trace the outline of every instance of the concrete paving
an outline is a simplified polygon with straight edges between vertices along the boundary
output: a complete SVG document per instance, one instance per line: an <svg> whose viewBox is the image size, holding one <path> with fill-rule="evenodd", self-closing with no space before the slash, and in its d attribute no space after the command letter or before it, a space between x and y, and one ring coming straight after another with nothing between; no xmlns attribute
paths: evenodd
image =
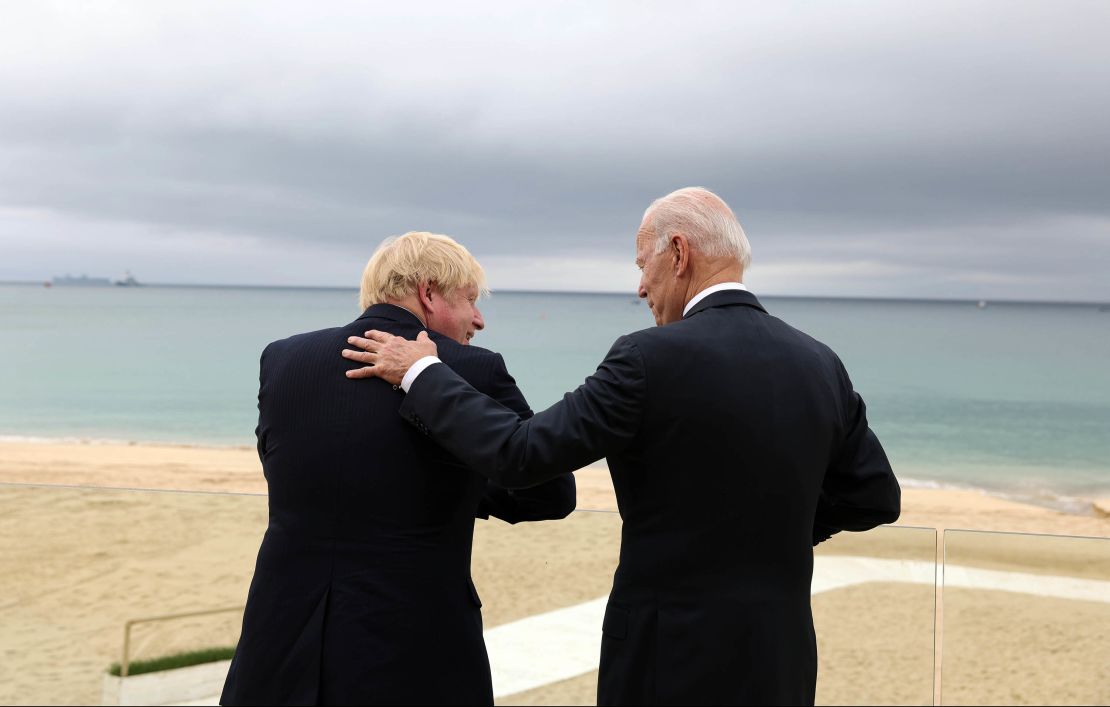
<svg viewBox="0 0 1110 707"><path fill-rule="evenodd" d="M495 697L503 697L582 675L598 669L602 623L607 597L600 597L577 605L540 614L489 629L484 634L491 665ZM1056 598L1110 603L1110 582L1076 578L1000 571L950 565L944 569L943 586L1013 592ZM931 562L823 555L815 558L812 594L870 582L896 582L931 585L941 580L939 567ZM217 696L184 704L194 705L216 705Z"/></svg>

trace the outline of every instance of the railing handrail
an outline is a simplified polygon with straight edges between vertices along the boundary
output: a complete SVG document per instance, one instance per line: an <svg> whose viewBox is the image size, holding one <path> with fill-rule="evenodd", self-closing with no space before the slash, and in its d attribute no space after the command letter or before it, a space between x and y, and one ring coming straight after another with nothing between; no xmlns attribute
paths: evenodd
<svg viewBox="0 0 1110 707"><path fill-rule="evenodd" d="M223 613L241 612L246 608L242 605L238 606L162 615L158 616L133 619L125 621L123 646L120 667L120 677L127 677L129 673L130 657L130 643L131 631L134 626L139 624L160 622L170 620Z"/></svg>

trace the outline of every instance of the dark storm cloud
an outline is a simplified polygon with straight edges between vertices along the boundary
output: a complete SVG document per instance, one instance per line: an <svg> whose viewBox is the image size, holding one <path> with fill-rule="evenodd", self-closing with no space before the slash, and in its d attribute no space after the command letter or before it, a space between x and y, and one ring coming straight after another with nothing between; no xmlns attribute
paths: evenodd
<svg viewBox="0 0 1110 707"><path fill-rule="evenodd" d="M1077 298L1077 283L1091 282L1090 298L1110 299L1110 285L1101 285L1093 268L1110 264L1110 52L1101 40L1110 10L1100 4L943 3L924 10L886 5L494 6L484 18L445 5L419 16L354 5L337 8L334 16L301 13L296 6L258 5L253 11L186 13L173 6L131 8L126 17L32 12L3 31L15 42L0 70L0 89L13 98L0 116L0 201L2 205L65 215L74 221L147 224L151 243L165 234L224 234L252 238L275 247L327 244L365 249L367 241L414 228L448 232L463 239L479 255L626 258L642 209L655 197L689 183L718 190L740 215L756 250L756 272L812 264L866 278L869 270L836 270L836 263L874 263L879 270L916 272L921 280L1038 287L1038 296ZM840 292L872 291L839 275L822 282ZM43 32L56 54L34 50Z"/></svg>

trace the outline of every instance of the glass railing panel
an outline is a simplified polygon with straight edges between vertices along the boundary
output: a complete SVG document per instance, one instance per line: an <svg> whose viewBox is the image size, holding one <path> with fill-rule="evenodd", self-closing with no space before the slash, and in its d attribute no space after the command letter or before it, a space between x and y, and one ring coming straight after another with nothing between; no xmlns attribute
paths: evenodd
<svg viewBox="0 0 1110 707"><path fill-rule="evenodd" d="M93 704L145 699L107 691L109 666L122 661L127 626L127 664L209 649L225 649L236 643L241 614L268 512L265 496L0 485L0 703ZM619 551L621 521L616 513L580 511L563 520L510 526L497 520L476 523L473 574L481 596L497 701L501 704L594 704L602 618ZM818 699L827 703L930 701L932 602L928 578L933 532L885 527L865 534L837 536L817 550L814 604L821 658ZM161 702L214 702L222 682L227 661L193 680L185 696L158 698Z"/></svg>
<svg viewBox="0 0 1110 707"><path fill-rule="evenodd" d="M885 526L863 533L839 533L815 548L812 600L819 663L816 703L835 705L893 704L919 705L933 703L936 558L936 530L928 528Z"/></svg>
<svg viewBox="0 0 1110 707"><path fill-rule="evenodd" d="M101 704L111 663L121 663L125 624L133 620L243 605L267 516L267 498L258 496L0 485L0 702L8 704ZM131 639L132 659L140 661L176 653L235 645L240 617L204 616L135 625Z"/></svg>
<svg viewBox="0 0 1110 707"><path fill-rule="evenodd" d="M484 601L487 646L490 656L498 705L595 704L601 620L619 550L620 518L612 513L576 512L566 520L509 527L502 523L479 523L475 537L474 576ZM936 532L932 529L885 527L867 533L839 535L819 547L815 559L813 604L820 659L817 700L823 704L929 704L933 702Z"/></svg>
<svg viewBox="0 0 1110 707"><path fill-rule="evenodd" d="M495 520L477 522L472 566L474 580L482 598L486 645L490 658L496 704L505 705L595 705L602 621L619 554L621 519L615 512L576 511L564 520L509 525Z"/></svg>
<svg viewBox="0 0 1110 707"><path fill-rule="evenodd" d="M944 539L942 671L941 696L943 704L977 705L982 704L1110 704L1110 539L948 530Z"/></svg>
<svg viewBox="0 0 1110 707"><path fill-rule="evenodd" d="M225 651L237 643L244 604L267 515L267 498L259 496L0 484L0 652L0 704L77 704L171 702L216 703L226 670L226 660L206 664L211 674L187 676L186 693L154 695L125 690L105 675L131 667L128 685L136 685L134 667L171 656ZM473 576L481 594L495 682L501 698L512 693L512 703L594 703L601 621L619 550L620 518L610 512L576 512L567 520L509 525L497 520L476 522ZM526 667L544 664L541 675ZM556 654L559 660L534 660Z"/></svg>

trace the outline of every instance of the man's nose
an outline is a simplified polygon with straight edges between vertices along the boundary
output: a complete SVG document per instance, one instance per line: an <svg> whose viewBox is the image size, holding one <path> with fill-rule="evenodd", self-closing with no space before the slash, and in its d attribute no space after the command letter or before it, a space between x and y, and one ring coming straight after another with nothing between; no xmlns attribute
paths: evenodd
<svg viewBox="0 0 1110 707"><path fill-rule="evenodd" d="M482 315L480 311L475 307L474 313L474 317L472 321L477 331L478 330L484 330L484 320Z"/></svg>
<svg viewBox="0 0 1110 707"><path fill-rule="evenodd" d="M642 299L646 299L648 295L647 291L644 286L643 278L641 278L637 291L638 297Z"/></svg>

